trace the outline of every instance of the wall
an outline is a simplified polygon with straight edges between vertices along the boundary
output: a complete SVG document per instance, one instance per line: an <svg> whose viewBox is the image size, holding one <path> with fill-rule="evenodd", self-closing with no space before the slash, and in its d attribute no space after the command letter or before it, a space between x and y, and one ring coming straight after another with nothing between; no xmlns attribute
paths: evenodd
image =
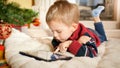
<svg viewBox="0 0 120 68"><path fill-rule="evenodd" d="M16 2L21 5L19 6L22 8L32 8L32 0L8 0L9 2L13 2L11 1Z"/></svg>
<svg viewBox="0 0 120 68"><path fill-rule="evenodd" d="M46 23L46 19L45 21L46 17L46 14L48 10L49 6L50 8L50 5L54 3L54 1L57 1L55 0L35 0L35 5L33 7L34 10L39 12L39 17L41 22L41 26L40 27L44 29L48 29L48 27Z"/></svg>
<svg viewBox="0 0 120 68"><path fill-rule="evenodd" d="M120 23L120 4L119 4L120 3L120 0L115 0L115 6L114 6L114 10L116 10L114 13L116 16L115 17L118 23ZM117 10L116 9L117 9Z"/></svg>
<svg viewBox="0 0 120 68"><path fill-rule="evenodd" d="M119 24L119 29L120 27L120 0L117 0L117 21ZM115 8L116 8L116 7L115 6Z"/></svg>

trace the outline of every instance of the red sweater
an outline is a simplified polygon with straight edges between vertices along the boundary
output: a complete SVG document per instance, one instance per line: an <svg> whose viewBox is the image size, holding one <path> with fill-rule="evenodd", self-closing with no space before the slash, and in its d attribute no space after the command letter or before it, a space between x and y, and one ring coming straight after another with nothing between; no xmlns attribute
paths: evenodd
<svg viewBox="0 0 120 68"><path fill-rule="evenodd" d="M68 50L75 55L76 55L79 49L81 48L82 44L80 44L77 40L82 36L86 34L86 33L89 34L90 37L94 39L95 42L97 47L100 45L100 40L96 34L92 32L82 24L80 23L78 26L78 28L76 30L69 39L70 40L72 40L73 41L69 47Z"/></svg>

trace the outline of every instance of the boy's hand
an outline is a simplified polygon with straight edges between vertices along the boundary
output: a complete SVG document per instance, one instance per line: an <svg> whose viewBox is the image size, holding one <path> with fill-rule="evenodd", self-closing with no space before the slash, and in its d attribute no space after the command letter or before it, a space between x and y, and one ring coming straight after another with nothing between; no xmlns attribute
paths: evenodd
<svg viewBox="0 0 120 68"><path fill-rule="evenodd" d="M78 40L79 43L84 44L85 44L89 41L90 41L91 38L87 36L81 36Z"/></svg>
<svg viewBox="0 0 120 68"><path fill-rule="evenodd" d="M71 40L67 41L66 41L62 43L60 43L56 50L53 52L56 53L60 51L61 52L66 52L67 50L67 49L72 42Z"/></svg>

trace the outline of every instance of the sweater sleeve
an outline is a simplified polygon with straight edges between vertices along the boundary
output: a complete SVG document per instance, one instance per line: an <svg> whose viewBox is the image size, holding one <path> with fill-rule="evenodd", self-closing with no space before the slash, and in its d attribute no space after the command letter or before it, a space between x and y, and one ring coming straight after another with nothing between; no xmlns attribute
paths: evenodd
<svg viewBox="0 0 120 68"><path fill-rule="evenodd" d="M76 55L80 48L81 48L82 44L80 44L77 40L73 40L73 41L70 45L68 49L68 51L75 55Z"/></svg>
<svg viewBox="0 0 120 68"><path fill-rule="evenodd" d="M84 51L82 53L85 51L85 46L84 48L83 44L79 43L77 40L73 40L73 41L70 45L68 49L68 51L75 55L77 55L80 50ZM86 36L90 37L90 35L86 32L85 34L84 32L84 36Z"/></svg>
<svg viewBox="0 0 120 68"><path fill-rule="evenodd" d="M80 44L78 41L74 40L69 47L68 50L70 52L76 56L87 56L92 57L97 56L98 50L97 52L97 48L94 42L90 41L85 44Z"/></svg>

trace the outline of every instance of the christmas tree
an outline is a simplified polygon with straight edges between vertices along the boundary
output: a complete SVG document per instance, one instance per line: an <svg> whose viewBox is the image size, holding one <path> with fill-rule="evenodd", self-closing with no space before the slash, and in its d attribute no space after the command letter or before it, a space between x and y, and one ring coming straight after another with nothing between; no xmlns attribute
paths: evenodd
<svg viewBox="0 0 120 68"><path fill-rule="evenodd" d="M14 2L8 3L7 0L0 0L0 20L2 20L4 22L11 24L19 25L22 26L23 25L32 23L32 22L36 17L36 16L39 14L31 9L21 8L20 8L19 4L18 4Z"/></svg>

